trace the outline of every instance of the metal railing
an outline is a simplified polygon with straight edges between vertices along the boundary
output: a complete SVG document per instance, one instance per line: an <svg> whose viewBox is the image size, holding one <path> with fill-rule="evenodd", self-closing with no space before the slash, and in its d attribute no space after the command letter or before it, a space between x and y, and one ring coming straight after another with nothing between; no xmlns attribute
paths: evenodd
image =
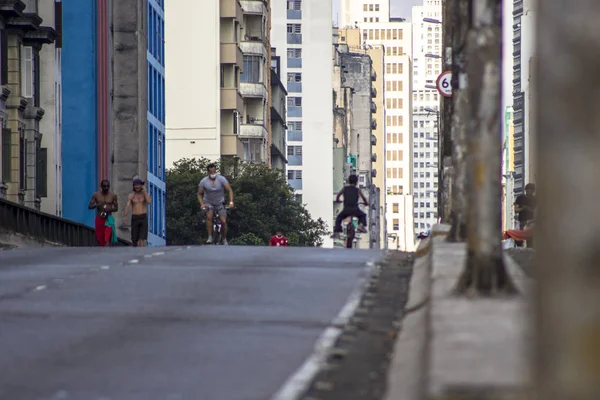
<svg viewBox="0 0 600 400"><path fill-rule="evenodd" d="M20 234L27 237L50 243L66 246L97 246L94 229L88 226L38 211L0 198L0 230ZM117 246L128 246L132 244L127 241L119 238Z"/></svg>

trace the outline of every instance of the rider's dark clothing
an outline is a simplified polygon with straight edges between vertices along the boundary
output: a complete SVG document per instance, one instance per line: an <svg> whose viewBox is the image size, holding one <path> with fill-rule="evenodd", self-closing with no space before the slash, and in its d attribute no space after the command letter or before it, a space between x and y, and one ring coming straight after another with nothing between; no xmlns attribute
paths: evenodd
<svg viewBox="0 0 600 400"><path fill-rule="evenodd" d="M334 232L342 232L342 227L341 225L342 221L348 217L353 216L357 217L359 219L359 223L366 227L367 222L366 219L366 214L359 209L360 190L356 186L352 185L344 186L343 192L344 200L344 207L342 211L337 215L334 228Z"/></svg>

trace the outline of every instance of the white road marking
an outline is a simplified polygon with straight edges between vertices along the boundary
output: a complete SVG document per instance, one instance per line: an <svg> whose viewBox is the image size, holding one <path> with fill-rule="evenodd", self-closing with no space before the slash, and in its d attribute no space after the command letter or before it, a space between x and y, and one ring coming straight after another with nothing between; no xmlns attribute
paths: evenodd
<svg viewBox="0 0 600 400"><path fill-rule="evenodd" d="M151 255L155 256L160 256L166 254L163 252L156 252Z"/></svg>
<svg viewBox="0 0 600 400"><path fill-rule="evenodd" d="M46 285L40 285L36 287L32 290L36 291L40 291L46 289Z"/></svg>
<svg viewBox="0 0 600 400"><path fill-rule="evenodd" d="M103 270L109 270L110 268L110 266L101 266L100 269Z"/></svg>
<svg viewBox="0 0 600 400"><path fill-rule="evenodd" d="M325 363L332 348L335 344L338 338L343 332L343 327L348 323L358 306L367 280L363 278L359 282L348 298L345 304L338 314L333 320L330 327L326 328L316 341L314 351L298 370L291 376L270 400L298 400L301 395L305 393L316 375ZM369 277L375 266L374 262L370 261L366 263Z"/></svg>
<svg viewBox="0 0 600 400"><path fill-rule="evenodd" d="M134 260L130 260L129 263L131 264L135 264L139 263L139 260L137 259L132 259Z"/></svg>

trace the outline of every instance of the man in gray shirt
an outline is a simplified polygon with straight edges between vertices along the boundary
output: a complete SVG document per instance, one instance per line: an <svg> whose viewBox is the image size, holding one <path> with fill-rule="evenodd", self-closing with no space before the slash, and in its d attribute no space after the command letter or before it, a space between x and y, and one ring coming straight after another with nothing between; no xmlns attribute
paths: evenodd
<svg viewBox="0 0 600 400"><path fill-rule="evenodd" d="M206 224L208 235L207 244L212 244L213 240L213 217L215 209L219 216L221 222L222 238L222 244L227 246L227 214L224 206L225 200L224 192L227 191L229 196L229 207L234 208L233 197L233 192L231 187L226 178L216 173L216 168L215 164L209 164L207 168L209 175L200 181L197 194L198 201L202 209L206 209Z"/></svg>

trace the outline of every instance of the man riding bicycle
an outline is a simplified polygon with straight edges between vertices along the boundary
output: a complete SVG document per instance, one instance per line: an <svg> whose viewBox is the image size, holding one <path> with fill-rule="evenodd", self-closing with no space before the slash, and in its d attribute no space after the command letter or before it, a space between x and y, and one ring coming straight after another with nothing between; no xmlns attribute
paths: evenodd
<svg viewBox="0 0 600 400"><path fill-rule="evenodd" d="M349 217L357 217L359 220L359 226L357 231L363 233L367 232L365 225L367 224L366 218L366 214L359 209L359 200L362 199L364 205L368 205L368 202L362 191L357 187L358 179L357 175L350 175L348 179L348 185L341 189L336 198L336 202L340 202L340 198L344 196L344 206L342 211L337 216L335 221L334 232L331 238L338 239L339 235L342 231L342 227L341 225L343 220Z"/></svg>
<svg viewBox="0 0 600 400"><path fill-rule="evenodd" d="M207 244L213 244L213 220L214 212L216 211L221 222L222 244L227 246L227 212L224 206L225 202L224 192L227 191L229 196L229 207L233 208L234 206L232 189L226 178L216 173L216 164L210 164L207 166L208 176L200 181L197 194L197 198L201 208L206 211L206 226L208 234Z"/></svg>

